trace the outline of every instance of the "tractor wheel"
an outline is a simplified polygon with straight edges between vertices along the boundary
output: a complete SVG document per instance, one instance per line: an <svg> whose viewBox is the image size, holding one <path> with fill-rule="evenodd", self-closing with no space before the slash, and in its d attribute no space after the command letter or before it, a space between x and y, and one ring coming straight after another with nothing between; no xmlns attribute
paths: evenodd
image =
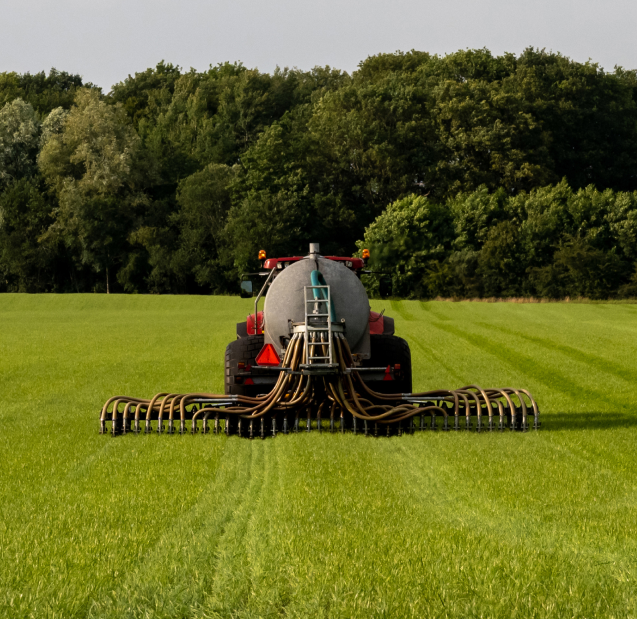
<svg viewBox="0 0 637 619"><path fill-rule="evenodd" d="M255 397L263 392L263 388L256 385L245 385L237 383L235 378L237 374L243 371L238 368L239 361L254 367L256 357L264 345L264 335L250 335L252 336L243 337L232 342L227 346L225 354L225 394L232 395L242 395L250 397ZM269 391L269 386L266 386L266 392Z"/></svg>
<svg viewBox="0 0 637 619"><path fill-rule="evenodd" d="M412 376L411 355L408 343L402 338L392 335L370 335L370 346L371 358L363 362L363 367L384 367L400 364L400 371L395 380L364 380L369 388L380 393L412 393Z"/></svg>

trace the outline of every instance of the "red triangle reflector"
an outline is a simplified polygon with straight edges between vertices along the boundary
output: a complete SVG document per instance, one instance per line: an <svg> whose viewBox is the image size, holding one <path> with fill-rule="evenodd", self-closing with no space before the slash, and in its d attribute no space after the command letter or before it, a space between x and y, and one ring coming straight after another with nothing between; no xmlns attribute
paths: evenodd
<svg viewBox="0 0 637 619"><path fill-rule="evenodd" d="M383 380L384 381L390 381L394 380L393 376L391 374L391 368L389 364L385 370L385 374Z"/></svg>
<svg viewBox="0 0 637 619"><path fill-rule="evenodd" d="M280 363L280 359L274 347L270 342L264 346L256 357L256 361L257 365L262 366L278 366Z"/></svg>

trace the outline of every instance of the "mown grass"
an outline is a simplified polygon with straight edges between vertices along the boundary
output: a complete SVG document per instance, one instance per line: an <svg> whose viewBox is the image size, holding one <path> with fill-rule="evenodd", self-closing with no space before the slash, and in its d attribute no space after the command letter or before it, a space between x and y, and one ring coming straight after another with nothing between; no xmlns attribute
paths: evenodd
<svg viewBox="0 0 637 619"><path fill-rule="evenodd" d="M250 302L234 298L69 295L65 296L1 295L0 306L0 615L7 617L629 617L637 617L637 366L637 306L592 304L504 304L372 302L396 318L397 331L412 343L415 388L457 387L474 381L485 386L525 386L541 401L543 429L537 434L426 433L385 439L311 433L258 441L218 436L99 436L97 414L105 398L116 393L148 395L161 390L222 390L224 347L233 337L235 321L249 311Z"/></svg>

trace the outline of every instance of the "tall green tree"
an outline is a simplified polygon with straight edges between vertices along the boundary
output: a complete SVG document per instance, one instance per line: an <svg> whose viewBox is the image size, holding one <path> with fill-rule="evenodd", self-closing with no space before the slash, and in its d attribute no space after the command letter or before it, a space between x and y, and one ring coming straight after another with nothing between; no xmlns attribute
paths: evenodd
<svg viewBox="0 0 637 619"><path fill-rule="evenodd" d="M40 126L37 116L32 106L21 99L17 99L4 105L0 111L0 189L3 184L20 178L32 176L37 170L35 162L38 151Z"/></svg>
<svg viewBox="0 0 637 619"><path fill-rule="evenodd" d="M175 216L180 234L178 248L174 258L174 268L177 273L182 273L194 277L196 284L212 292L223 292L236 286L237 273L233 268L232 255L226 232L228 213L232 206L231 186L237 170L221 164L210 164L202 170L181 181L177 196L180 209Z"/></svg>
<svg viewBox="0 0 637 619"><path fill-rule="evenodd" d="M370 250L372 258L370 264L374 270L393 274L394 286L394 294L409 297L419 297L428 296L429 291L426 286L425 274L448 256L453 240L453 224L450 211L446 206L423 196L412 195L392 203L367 229L364 239L357 243L359 250L366 248ZM371 278L372 289L376 289L378 278Z"/></svg>
<svg viewBox="0 0 637 619"><path fill-rule="evenodd" d="M60 133L53 133L44 144L39 156L39 167L47 182L56 193L59 205L55 212L55 220L47 234L49 240L60 239L77 255L80 262L103 274L106 292L110 292L113 271L123 260L128 235L134 223L136 207L144 201L144 196L135 191L135 160L139 146L139 139L121 106L108 106L95 91L83 90L78 93L75 104L66 118Z"/></svg>
<svg viewBox="0 0 637 619"><path fill-rule="evenodd" d="M52 205L48 199L41 179L37 177L12 180L0 195L0 288L10 292L41 292L64 290L64 283L60 282L59 271L61 257L55 247L40 241L52 222Z"/></svg>
<svg viewBox="0 0 637 619"><path fill-rule="evenodd" d="M56 254L40 242L40 238L52 221L51 213L53 208L38 172L36 159L40 142L41 126L37 114L31 105L18 98L5 104L0 111L0 290L27 292L44 291L55 285L54 277Z"/></svg>
<svg viewBox="0 0 637 619"><path fill-rule="evenodd" d="M76 94L80 88L90 88L100 92L99 88L90 83L84 84L81 76L72 74L52 68L47 76L44 71L34 74L18 74L14 72L8 72L0 73L0 106L19 98L30 104L39 115L46 115L54 109L60 107L68 109L72 106Z"/></svg>

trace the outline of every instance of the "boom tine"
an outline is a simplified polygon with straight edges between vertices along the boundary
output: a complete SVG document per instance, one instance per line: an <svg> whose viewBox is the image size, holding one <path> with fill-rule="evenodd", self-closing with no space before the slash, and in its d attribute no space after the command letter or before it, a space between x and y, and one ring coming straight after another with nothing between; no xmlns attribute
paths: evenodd
<svg viewBox="0 0 637 619"><path fill-rule="evenodd" d="M199 407L195 404L191 406L191 412L190 410L191 418L191 428L190 433L195 435L198 431L197 418L198 408Z"/></svg>
<svg viewBox="0 0 637 619"><path fill-rule="evenodd" d="M111 433L114 438L117 434L117 429L118 431L117 424L118 420L117 418L117 414L120 402L125 401L122 399L117 399L114 403L112 409L112 424Z"/></svg>
<svg viewBox="0 0 637 619"><path fill-rule="evenodd" d="M129 422L129 418L128 417L130 409L134 402L128 401L125 406L123 413L123 417L122 434L126 434L127 430L127 426Z"/></svg>
<svg viewBox="0 0 637 619"><path fill-rule="evenodd" d="M519 389L518 392L525 394L528 398L531 404L533 410L534 422L534 430L538 430L540 425L539 420L539 410L538 406L536 402L528 390L523 389Z"/></svg>
<svg viewBox="0 0 637 619"><path fill-rule="evenodd" d="M448 422L448 417L447 408L445 405L443 408L444 413L443 414L443 418L444 422L443 427L443 431L449 431ZM443 404L442 401L441 404Z"/></svg>
<svg viewBox="0 0 637 619"><path fill-rule="evenodd" d="M499 414L499 423L498 430L502 432L503 430L504 432L504 407L501 401L499 399L497 402Z"/></svg>
<svg viewBox="0 0 637 619"><path fill-rule="evenodd" d="M478 396L475 392L463 388L458 390L459 395L463 396L467 404L466 409L466 430L471 430L471 423L470 419L471 411L471 406L469 401L469 397L473 399L475 403L476 411L477 416L480 412L481 402Z"/></svg>
<svg viewBox="0 0 637 619"><path fill-rule="evenodd" d="M519 408L522 414L522 431L526 431L525 427L527 424L526 418L527 416L527 411L526 404L519 390L512 388L505 388L500 391L514 394L517 398L521 406L516 407L512 401L512 409L511 416L512 414L511 427L512 432L517 429L517 413Z"/></svg>
<svg viewBox="0 0 637 619"><path fill-rule="evenodd" d="M135 407L134 429L135 434L139 434L140 430L140 416L142 409L142 404L138 403Z"/></svg>
<svg viewBox="0 0 637 619"><path fill-rule="evenodd" d="M464 405L465 415L466 421L466 430L470 430L470 405L468 397L463 393L458 393L458 397L463 399ZM456 429L458 430L460 429L459 424L459 407L458 412L456 416Z"/></svg>
<svg viewBox="0 0 637 619"><path fill-rule="evenodd" d="M168 433L173 435L174 431L174 411L176 402L180 401L183 396L179 395L172 399L169 410L169 426Z"/></svg>
<svg viewBox="0 0 637 619"><path fill-rule="evenodd" d="M459 430L459 425L460 407L458 402L456 401L454 404L454 430L457 431Z"/></svg>

